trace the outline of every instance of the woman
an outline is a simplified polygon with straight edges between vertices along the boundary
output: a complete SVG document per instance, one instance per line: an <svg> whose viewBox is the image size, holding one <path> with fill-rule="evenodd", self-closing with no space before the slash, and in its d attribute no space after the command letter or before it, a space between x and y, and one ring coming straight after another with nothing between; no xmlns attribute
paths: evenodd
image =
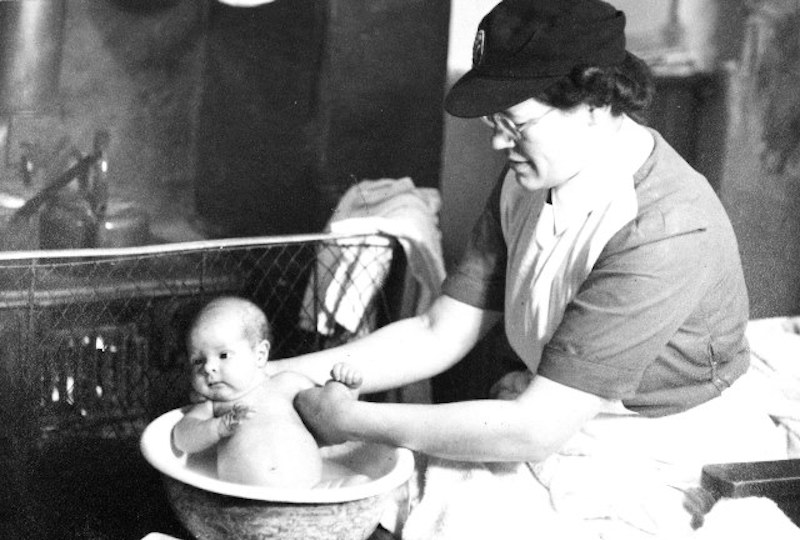
<svg viewBox="0 0 800 540"><path fill-rule="evenodd" d="M507 375L497 386L501 399L430 405L380 404L352 400L344 389L332 383L303 393L295 403L306 421L325 441L366 440L406 447L437 458L481 462L528 462L556 512L586 526L589 535L670 535L690 531L690 515L683 509L685 494L698 484L703 463L781 458L781 444L767 416L743 404L749 355L744 333L748 315L748 301L736 242L729 220L710 186L657 133L634 120L652 97L652 82L644 64L625 50L625 15L600 0L504 0L481 21L475 41L473 67L449 92L444 108L457 117L481 117L493 127L492 146L507 156L506 168L475 227L462 262L444 283L443 294L424 315L395 323L363 339L340 348L276 363L273 369L295 369L323 384L333 363L346 360L363 374L363 392L381 391L429 378L453 366L501 319L509 342L528 370Z"/></svg>

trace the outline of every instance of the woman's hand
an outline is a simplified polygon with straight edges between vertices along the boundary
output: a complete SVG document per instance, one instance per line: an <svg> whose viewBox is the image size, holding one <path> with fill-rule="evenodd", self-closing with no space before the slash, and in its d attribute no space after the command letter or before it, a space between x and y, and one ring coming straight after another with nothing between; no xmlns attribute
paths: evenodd
<svg viewBox="0 0 800 540"><path fill-rule="evenodd" d="M522 371L513 371L508 373L494 384L489 391L489 396L494 399L509 400L514 400L526 391L533 379L533 374L527 370Z"/></svg>
<svg viewBox="0 0 800 540"><path fill-rule="evenodd" d="M294 405L306 425L321 445L329 445L342 443L348 440L345 427L353 404L357 401L353 391L344 384L334 381L330 381L323 386L302 391L294 398Z"/></svg>

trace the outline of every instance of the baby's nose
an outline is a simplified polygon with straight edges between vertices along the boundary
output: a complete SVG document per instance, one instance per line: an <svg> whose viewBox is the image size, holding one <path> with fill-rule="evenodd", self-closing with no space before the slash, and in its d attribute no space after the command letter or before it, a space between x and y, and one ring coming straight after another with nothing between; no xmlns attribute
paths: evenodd
<svg viewBox="0 0 800 540"><path fill-rule="evenodd" d="M204 361L203 368L204 372L208 374L209 373L213 373L217 372L218 368L218 363L215 361L211 359Z"/></svg>

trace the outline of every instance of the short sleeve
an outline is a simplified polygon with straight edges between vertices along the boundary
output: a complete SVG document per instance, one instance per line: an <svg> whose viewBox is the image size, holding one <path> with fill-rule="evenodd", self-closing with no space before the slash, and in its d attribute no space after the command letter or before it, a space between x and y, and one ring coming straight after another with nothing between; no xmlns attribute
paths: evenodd
<svg viewBox="0 0 800 540"><path fill-rule="evenodd" d="M449 273L443 285L443 293L455 299L479 308L501 312L504 308L505 281L507 258L507 249L500 219L500 198L503 182L506 175L504 170L489 197L482 213L474 226L462 257L455 269Z"/></svg>
<svg viewBox="0 0 800 540"><path fill-rule="evenodd" d="M659 357L678 330L697 309L713 278L714 246L702 223L689 221L670 223L669 217L656 212L641 222L630 224L618 236L646 238L643 242L617 242L609 245L576 296L567 308L559 328L545 348L538 373L566 385L610 399L624 399L635 394L649 365Z"/></svg>

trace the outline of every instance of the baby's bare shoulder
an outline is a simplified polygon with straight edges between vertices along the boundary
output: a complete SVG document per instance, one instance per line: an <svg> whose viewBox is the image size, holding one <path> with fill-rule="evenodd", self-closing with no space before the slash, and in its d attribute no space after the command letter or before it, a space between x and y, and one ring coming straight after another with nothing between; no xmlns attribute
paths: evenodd
<svg viewBox="0 0 800 540"><path fill-rule="evenodd" d="M293 393L296 393L303 390L314 387L315 385L311 379L299 373L288 371L283 371L272 376L267 383L270 385L274 385L275 388Z"/></svg>

